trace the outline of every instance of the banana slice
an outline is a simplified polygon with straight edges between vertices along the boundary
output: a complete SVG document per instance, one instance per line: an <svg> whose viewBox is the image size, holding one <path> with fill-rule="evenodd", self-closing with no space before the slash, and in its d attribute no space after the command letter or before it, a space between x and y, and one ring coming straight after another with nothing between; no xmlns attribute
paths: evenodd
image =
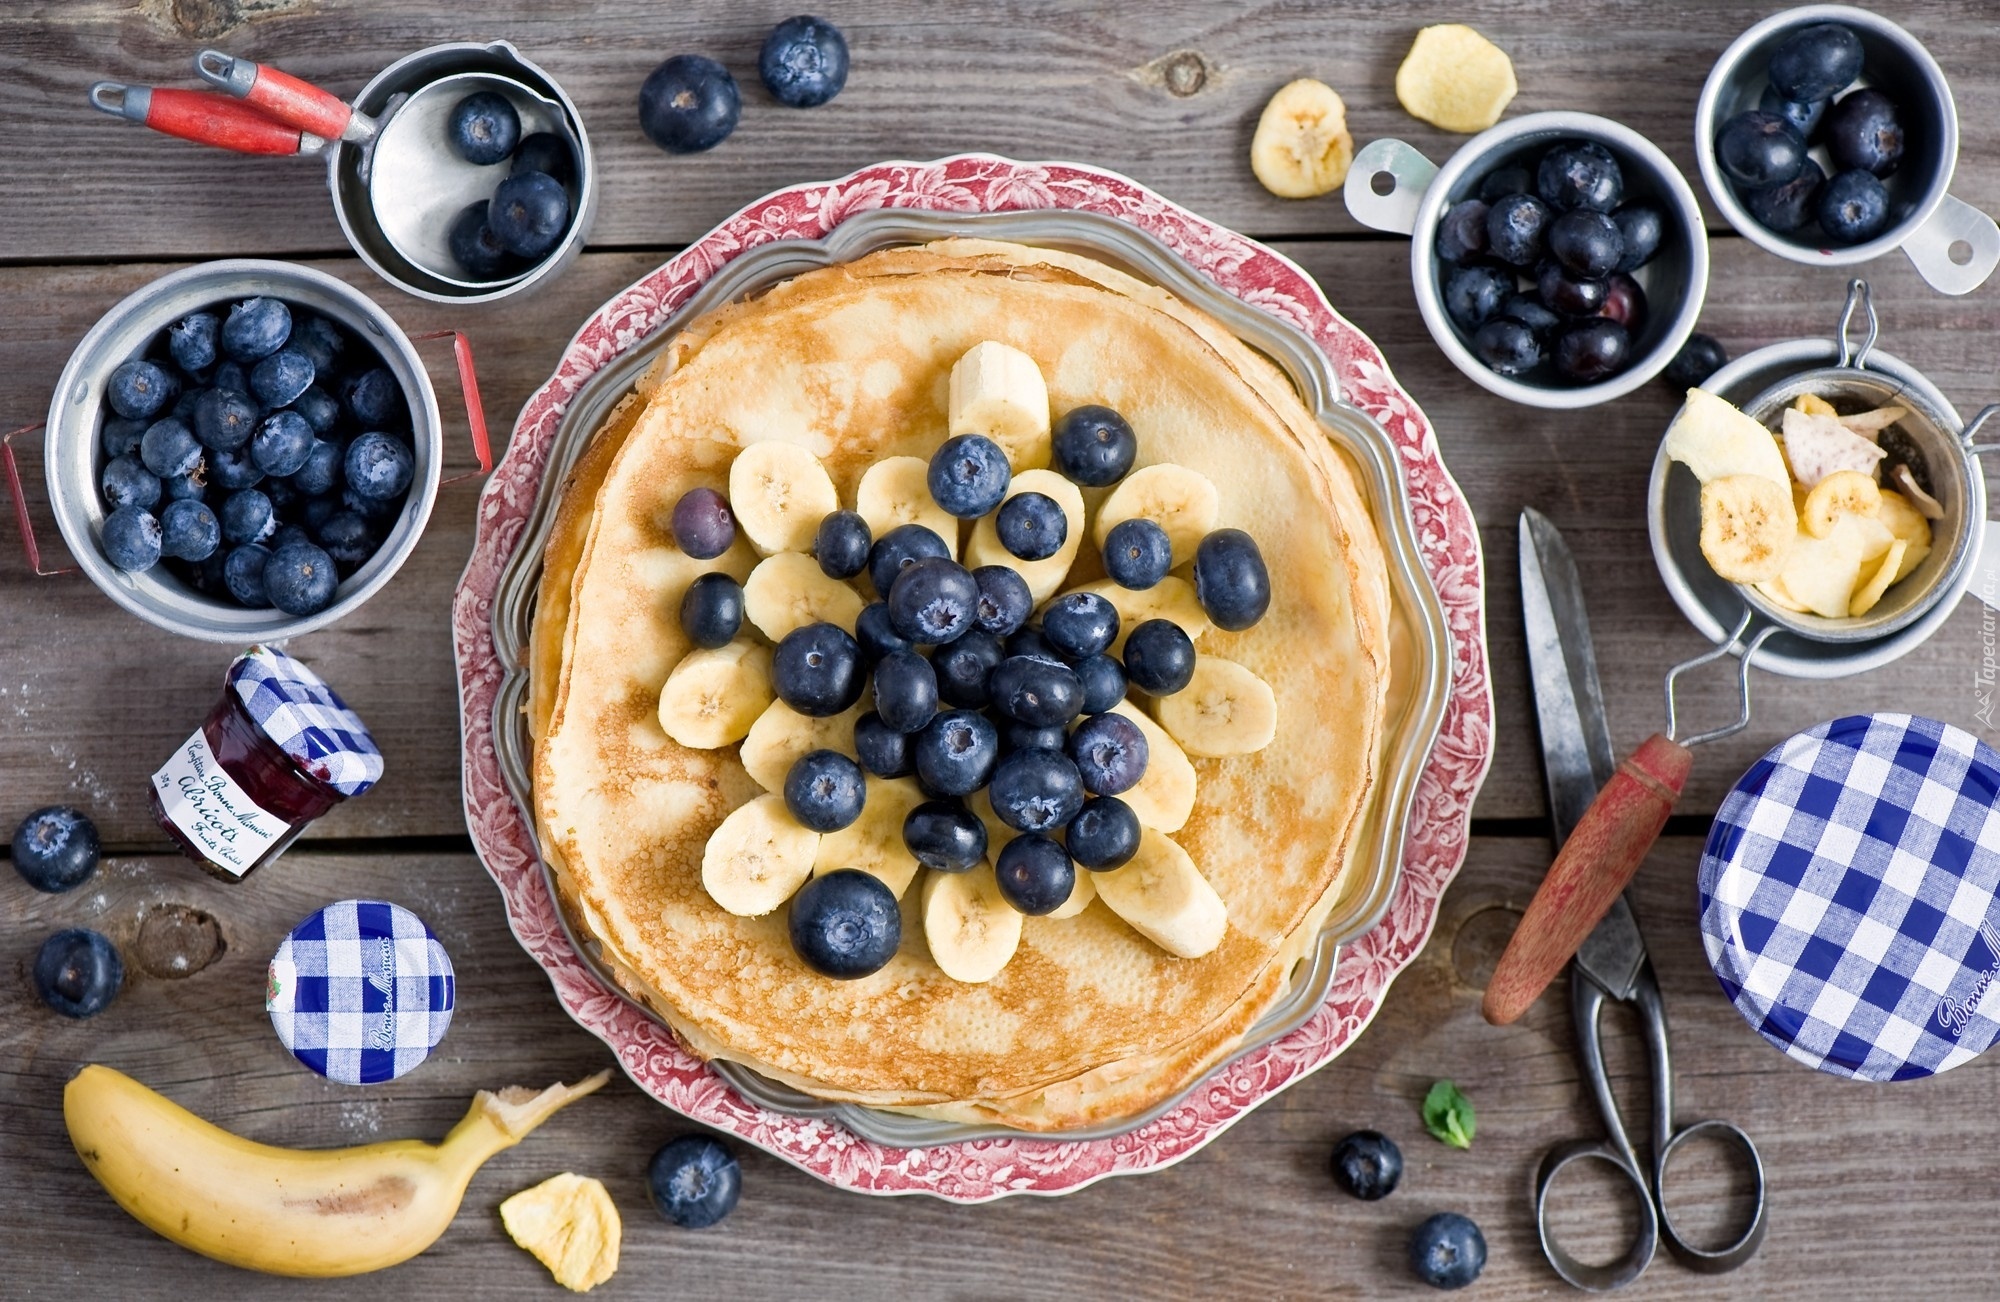
<svg viewBox="0 0 2000 1302"><path fill-rule="evenodd" d="M1058 473L1047 469L1031 469L1013 476L1006 497L1032 491L1047 495L1063 509L1068 525L1068 534L1061 548L1053 555L1038 561L1023 560L1006 551L997 536L997 511L977 520L964 550L967 569L999 564L1016 570L1028 584L1033 602L1039 605L1055 593L1066 579L1085 535L1086 516L1083 498L1076 485Z"/></svg>
<svg viewBox="0 0 2000 1302"><path fill-rule="evenodd" d="M744 584L744 612L747 619L774 644L794 630L818 622L833 623L852 633L865 603L852 586L827 576L814 559L799 552L780 552L761 560Z"/></svg>
<svg viewBox="0 0 2000 1302"><path fill-rule="evenodd" d="M921 903L925 937L934 962L952 979L968 983L981 983L991 979L1007 965L1018 947L1025 918L1002 898L991 862L983 862L966 873L927 873Z"/></svg>
<svg viewBox="0 0 2000 1302"><path fill-rule="evenodd" d="M781 796L767 793L734 810L709 837L703 854L702 882L710 897L725 910L738 916L759 917L778 909L812 874L814 859L821 837L794 820Z"/></svg>
<svg viewBox="0 0 2000 1302"><path fill-rule="evenodd" d="M1736 583L1755 583L1787 572L1787 560L1796 538L1801 537L1789 489L1784 484L1755 475L1737 474L1704 481L1700 494L1700 551L1718 576ZM1787 587L1798 594L1797 586L1788 582Z"/></svg>
<svg viewBox="0 0 2000 1302"><path fill-rule="evenodd" d="M503 1226L513 1240L548 1267L556 1281L572 1291L585 1292L611 1278L618 1268L622 1221L605 1186L598 1180L565 1172L507 1198L498 1208Z"/></svg>
<svg viewBox="0 0 2000 1302"><path fill-rule="evenodd" d="M1850 515L1869 517L1877 515L1881 506L1881 491L1872 478L1852 470L1839 470L1825 477L1808 493L1799 523L1811 536L1823 538L1829 535L1840 517Z"/></svg>
<svg viewBox="0 0 2000 1302"><path fill-rule="evenodd" d="M1807 415L1815 415L1838 419L1838 412L1829 402L1815 394L1802 393L1795 399L1794 408Z"/></svg>
<svg viewBox="0 0 2000 1302"><path fill-rule="evenodd" d="M763 556L786 551L809 552L821 520L839 507L838 496L827 472L812 452L795 444L772 440L752 444L738 453L729 471L730 508L755 547Z"/></svg>
<svg viewBox="0 0 2000 1302"><path fill-rule="evenodd" d="M1929 521L1902 493L1894 489L1879 489L1879 505L1876 517L1889 527L1894 537L1902 539L1927 552L1931 543L1931 529Z"/></svg>
<svg viewBox="0 0 2000 1302"><path fill-rule="evenodd" d="M1055 910L1043 916L1055 921L1066 920L1079 915L1097 899L1098 894L1094 880L1095 872L1078 867L1075 873L1075 881L1070 895L1066 901Z"/></svg>
<svg viewBox="0 0 2000 1302"><path fill-rule="evenodd" d="M879 878L899 899L904 895L920 866L903 841L903 824L911 810L926 799L912 778L881 779L869 776L866 781L863 811L855 822L842 830L822 836L811 868L814 877L845 868L857 868Z"/></svg>
<svg viewBox="0 0 2000 1302"><path fill-rule="evenodd" d="M1051 460L1051 412L1046 383L1035 361L1025 353L999 341L984 340L959 358L950 373L948 397L948 434L983 434L1003 448L1014 472L1048 467Z"/></svg>
<svg viewBox="0 0 2000 1302"><path fill-rule="evenodd" d="M696 649L683 658L670 673L661 691L658 715L662 727L674 741L694 749L714 749L743 739L775 698L770 680L772 657L770 649L741 636L719 649Z"/></svg>
<svg viewBox="0 0 2000 1302"><path fill-rule="evenodd" d="M1684 405L1671 424L1663 448L1670 459L1684 463L1704 483L1727 475L1754 475L1785 485L1793 479L1776 439L1769 430L1725 400L1703 389L1688 389Z"/></svg>
<svg viewBox="0 0 2000 1302"><path fill-rule="evenodd" d="M1192 681L1182 691L1160 699L1156 707L1160 723L1188 755L1217 758L1250 754L1265 748L1275 738L1277 711L1274 692L1258 675L1239 663L1212 655L1198 656Z"/></svg>
<svg viewBox="0 0 2000 1302"><path fill-rule="evenodd" d="M1353 139L1346 126L1345 106L1339 95L1323 83L1309 78L1290 82L1274 94L1263 109L1250 148L1250 164L1255 177L1275 196L1294 199L1318 197L1343 185L1353 158Z"/></svg>
<svg viewBox="0 0 2000 1302"><path fill-rule="evenodd" d="M1884 554L1871 577L1854 591L1847 612L1851 618L1865 615L1877 604L1890 585L1900 576L1902 563L1909 546L1903 539L1895 539Z"/></svg>
<svg viewBox="0 0 2000 1302"><path fill-rule="evenodd" d="M1109 908L1147 939L1175 956L1192 959L1210 953L1220 944L1227 930L1227 907L1180 845L1154 829L1142 828L1139 849L1131 861L1115 870L1093 874L1098 895Z"/></svg>
<svg viewBox="0 0 2000 1302"><path fill-rule="evenodd" d="M766 790L779 793L794 761L813 751L827 748L857 759L853 741L853 727L867 707L861 702L841 714L817 719L799 713L780 700L773 700L744 736L738 757L749 775Z"/></svg>
<svg viewBox="0 0 2000 1302"><path fill-rule="evenodd" d="M1119 613L1119 632L1110 650L1114 656L1121 656L1130 631L1149 619L1168 619L1181 627L1191 640L1197 640L1213 627L1190 582L1170 574L1153 587L1142 591L1127 589L1110 580L1101 580L1079 586L1075 591L1094 593L1108 600Z"/></svg>
<svg viewBox="0 0 2000 1302"><path fill-rule="evenodd" d="M1093 534L1094 542L1101 551L1113 526L1139 516L1152 520L1165 530L1170 542L1174 567L1190 562L1201 539L1215 528L1219 512L1219 497L1216 487L1206 476L1185 467L1158 463L1133 472L1118 485L1099 507Z"/></svg>
<svg viewBox="0 0 2000 1302"><path fill-rule="evenodd" d="M1832 619L1847 617L1861 575L1866 536L1861 529L1848 527L1851 519L1843 519L1826 539L1815 538L1802 532L1798 533L1782 567L1782 586L1794 600L1816 614Z"/></svg>
<svg viewBox="0 0 2000 1302"><path fill-rule="evenodd" d="M879 539L893 528L912 523L928 528L956 552L959 535L959 522L934 501L928 487L928 462L916 456L888 457L869 467L858 484L855 508L869 526L872 536Z"/></svg>
<svg viewBox="0 0 2000 1302"><path fill-rule="evenodd" d="M1127 700L1114 705L1113 711L1133 720L1148 742L1148 765L1139 783L1120 795L1144 826L1167 834L1182 829L1192 812L1197 792L1197 773L1177 742L1149 717Z"/></svg>

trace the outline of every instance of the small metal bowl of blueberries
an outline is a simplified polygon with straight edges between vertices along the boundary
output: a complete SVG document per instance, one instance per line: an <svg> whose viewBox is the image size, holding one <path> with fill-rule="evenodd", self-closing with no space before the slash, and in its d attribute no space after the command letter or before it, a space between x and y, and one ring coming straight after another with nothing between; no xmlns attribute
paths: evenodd
<svg viewBox="0 0 2000 1302"><path fill-rule="evenodd" d="M1817 5L1780 12L1745 31L1716 62L1703 89L1696 115L1696 151L1710 196L1732 227L1772 254L1810 265L1853 265L1901 248L1927 282L1944 293L1965 294L1983 284L2000 262L2000 228L1990 216L1948 194L1958 152L1958 121L1950 87L1930 53L1902 27L1869 11L1843 6Z"/></svg>
<svg viewBox="0 0 2000 1302"><path fill-rule="evenodd" d="M1374 141L1357 155L1345 192L1349 208L1364 225L1412 234L1412 276L1420 310L1438 346L1468 377L1504 398L1545 408L1582 408L1623 396L1660 372L1688 340L1705 296L1709 265L1705 232L1694 195L1673 164L1650 142L1617 122L1581 113L1547 111L1506 122L1472 139L1438 169L1401 141Z"/></svg>

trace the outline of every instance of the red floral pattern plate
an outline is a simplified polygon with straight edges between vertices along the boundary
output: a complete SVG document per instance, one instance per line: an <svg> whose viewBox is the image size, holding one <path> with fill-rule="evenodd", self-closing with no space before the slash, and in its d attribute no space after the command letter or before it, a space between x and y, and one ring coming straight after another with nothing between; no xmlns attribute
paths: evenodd
<svg viewBox="0 0 2000 1302"><path fill-rule="evenodd" d="M1195 1152L1260 1103L1332 1059L1367 1026L1396 974L1419 953L1435 922L1438 899L1464 860L1472 802L1491 759L1492 704L1485 644L1481 553L1471 510L1443 465L1431 426L1367 337L1338 314L1303 270L1274 251L1197 216L1121 175L1071 163L1022 163L990 155L965 155L928 163L880 163L835 181L794 186L756 201L599 309L575 335L553 375L524 405L503 459L481 494L474 550L455 594L452 629L460 683L466 812L472 838L504 898L514 934L546 972L569 1015L612 1047L627 1075L661 1102L694 1120L729 1132L837 1186L873 1194L923 1193L970 1204L1016 1193L1060 1195L1109 1176L1161 1169ZM1382 922L1340 951L1327 1001L1298 1031L1221 1066L1166 1115L1125 1134L1081 1143L1027 1135L905 1150L877 1145L826 1119L773 1113L742 1100L656 1020L594 976L566 939L540 866L533 830L503 783L493 737L493 707L503 676L491 625L493 599L534 504L553 436L570 399L596 371L652 335L713 273L747 249L776 240L821 238L852 213L887 207L969 212L1064 208L1108 214L1152 234L1222 289L1307 333L1330 360L1345 397L1380 422L1397 447L1426 567L1439 593L1452 633L1451 693L1441 733L1420 777L1397 891Z"/></svg>

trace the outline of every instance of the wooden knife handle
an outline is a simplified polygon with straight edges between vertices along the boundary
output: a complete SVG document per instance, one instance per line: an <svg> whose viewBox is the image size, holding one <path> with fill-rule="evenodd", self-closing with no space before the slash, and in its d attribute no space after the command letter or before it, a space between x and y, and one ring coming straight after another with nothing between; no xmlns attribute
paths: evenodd
<svg viewBox="0 0 2000 1302"><path fill-rule="evenodd" d="M1625 760L1600 792L1561 849L1508 944L1485 991L1482 1010L1487 1022L1505 1026L1518 1018L1558 974L1622 892L1657 839L1691 771L1691 751L1662 734L1653 735Z"/></svg>

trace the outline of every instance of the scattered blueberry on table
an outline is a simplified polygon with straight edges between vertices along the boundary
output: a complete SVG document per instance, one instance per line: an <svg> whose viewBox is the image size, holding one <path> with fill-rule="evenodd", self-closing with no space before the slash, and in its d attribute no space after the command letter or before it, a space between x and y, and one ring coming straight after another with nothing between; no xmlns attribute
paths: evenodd
<svg viewBox="0 0 2000 1302"><path fill-rule="evenodd" d="M791 17L774 27L759 50L759 75L774 99L788 107L807 108L823 105L838 95L845 85L849 67L849 51L844 37L837 27L821 18L805 15Z"/></svg>
<svg viewBox="0 0 2000 1302"><path fill-rule="evenodd" d="M1336 1144L1331 1157L1331 1169L1335 1183L1345 1192L1364 1201L1380 1200L1394 1191L1402 1178L1404 1163L1399 1146L1385 1134L1372 1130L1360 1130L1347 1135Z"/></svg>
<svg viewBox="0 0 2000 1302"><path fill-rule="evenodd" d="M92 877L99 863L100 839L94 823L81 811L69 806L46 806L27 815L14 832L11 845L13 863L20 876L39 892L60 893L73 889Z"/></svg>
<svg viewBox="0 0 2000 1302"><path fill-rule="evenodd" d="M35 958L32 972L35 989L46 1005L63 1016L79 1019L95 1016L111 1004L124 980L124 968L119 954L113 943L99 932L74 927L51 935L41 946Z"/></svg>
<svg viewBox="0 0 2000 1302"><path fill-rule="evenodd" d="M1461 1214L1446 1212L1431 1216L1417 1227L1409 1241L1409 1256L1412 1269L1423 1282L1439 1289L1455 1290L1473 1283L1483 1271L1487 1257L1487 1245L1477 1224Z"/></svg>
<svg viewBox="0 0 2000 1302"><path fill-rule="evenodd" d="M728 1215L736 1206L741 1193L741 1175L737 1159L723 1144L706 1136L689 1134L670 1141L656 1152L647 1169L648 1190L656 1207L664 1218L682 1228L697 1229L712 1226Z"/></svg>
<svg viewBox="0 0 2000 1302"><path fill-rule="evenodd" d="M662 62L647 77L639 91L639 117L642 130L653 143L665 151L676 154L702 152L721 144L735 129L741 113L740 93L734 77L719 62L701 55L676 55Z"/></svg>

